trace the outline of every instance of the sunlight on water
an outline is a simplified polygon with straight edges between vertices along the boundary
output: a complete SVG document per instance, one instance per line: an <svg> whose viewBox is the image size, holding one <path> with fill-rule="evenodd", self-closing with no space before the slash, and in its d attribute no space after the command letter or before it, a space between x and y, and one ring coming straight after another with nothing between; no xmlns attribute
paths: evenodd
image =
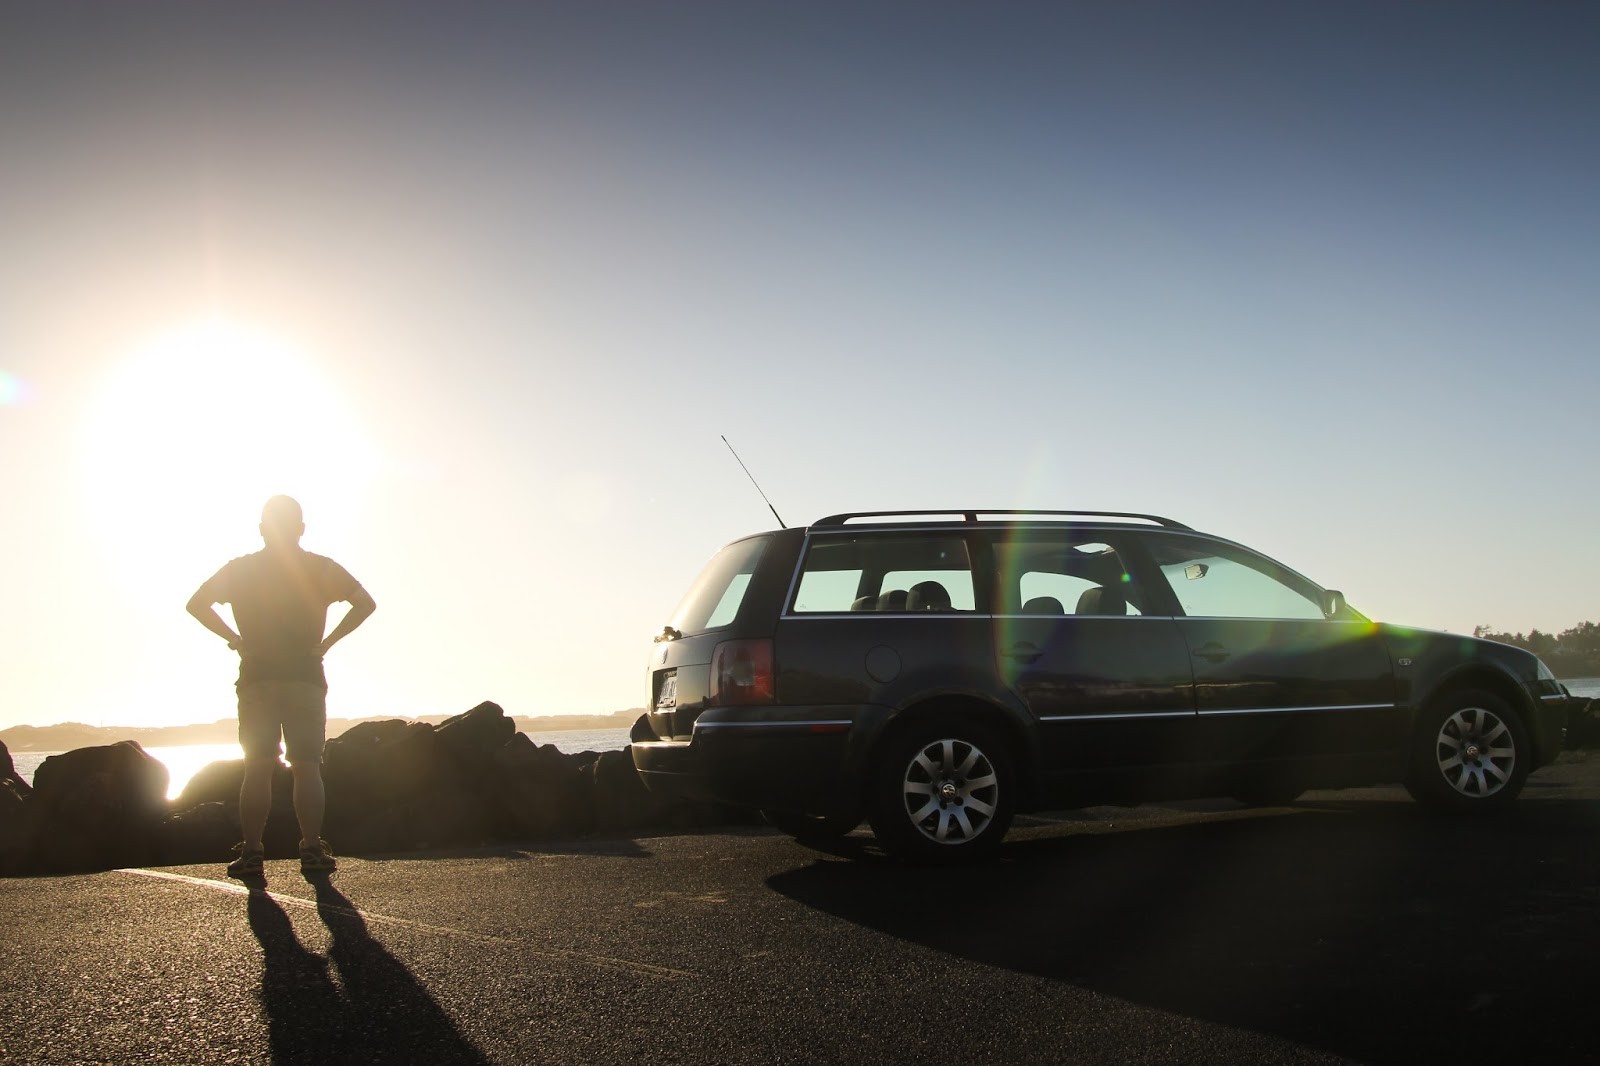
<svg viewBox="0 0 1600 1066"><path fill-rule="evenodd" d="M237 743L206 745L160 746L146 748L147 753L165 764L170 776L167 799L176 799L195 774L214 761L243 759L242 751Z"/></svg>

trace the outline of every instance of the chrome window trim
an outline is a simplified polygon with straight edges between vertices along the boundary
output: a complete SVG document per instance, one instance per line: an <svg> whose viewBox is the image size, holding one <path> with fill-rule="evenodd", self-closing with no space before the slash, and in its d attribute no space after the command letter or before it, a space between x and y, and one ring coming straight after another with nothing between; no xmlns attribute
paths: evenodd
<svg viewBox="0 0 1600 1066"><path fill-rule="evenodd" d="M853 726L854 722L847 719L841 720L795 720L748 722L702 722L697 720L692 728L694 732L729 729L798 728Z"/></svg>
<svg viewBox="0 0 1600 1066"><path fill-rule="evenodd" d="M1563 702L1568 701L1569 697L1558 694L1548 694L1538 697L1543 702ZM1573 699L1581 699L1584 697L1571 697Z"/></svg>
<svg viewBox="0 0 1600 1066"><path fill-rule="evenodd" d="M1134 621L1159 620L1170 621L1183 616L1159 614L1135 614L1131 615L1066 613L1058 615L1054 614L1036 614L1008 613L995 615L992 617L1006 619L1078 621L1095 620L1111 620Z"/></svg>
<svg viewBox="0 0 1600 1066"><path fill-rule="evenodd" d="M1074 715L1057 715L1041 716L1038 720L1042 723L1116 720L1131 719L1178 718L1193 718L1196 712L1192 710L1170 710L1166 711L1134 712L1114 712Z"/></svg>
<svg viewBox="0 0 1600 1066"><path fill-rule="evenodd" d="M1215 710L1149 711L1114 712L1074 715L1060 715L1040 716L1039 721L1043 723L1064 722L1196 717L1219 717L1264 714L1283 714L1307 712L1356 711L1367 710L1395 710L1398 705L1390 703L1372 704L1289 707L1245 708Z"/></svg>
<svg viewBox="0 0 1600 1066"><path fill-rule="evenodd" d="M1394 710L1399 705L1392 703L1374 703L1370 704L1283 707L1204 709L1197 712L1201 717L1216 716L1235 716L1265 714L1318 713L1325 712L1384 710Z"/></svg>
<svg viewBox="0 0 1600 1066"><path fill-rule="evenodd" d="M1294 622L1333 625L1351 625L1374 626L1373 622L1350 619L1339 619L1275 616L1229 615L1220 616L1211 615L1174 615L1178 620L1211 621L1274 622Z"/></svg>
<svg viewBox="0 0 1600 1066"><path fill-rule="evenodd" d="M834 620L854 619L863 620L894 618L967 620L982 620L991 619L998 616L965 611L951 610L949 611L882 611L789 612L779 617L785 620L829 619Z"/></svg>

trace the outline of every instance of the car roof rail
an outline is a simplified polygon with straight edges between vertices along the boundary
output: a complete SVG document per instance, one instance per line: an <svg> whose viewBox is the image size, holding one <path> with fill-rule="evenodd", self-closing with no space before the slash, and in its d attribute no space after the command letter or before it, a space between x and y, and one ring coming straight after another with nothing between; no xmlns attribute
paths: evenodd
<svg viewBox="0 0 1600 1066"><path fill-rule="evenodd" d="M976 524L985 516L999 517L1002 521L1015 516L1038 516L1129 519L1149 522L1166 528L1189 530L1190 526L1165 517L1150 514L1114 511L1011 509L949 509L945 510L903 510L868 512L850 512L827 516L814 522L811 526L841 526L853 519L866 518L887 518L961 515L965 522Z"/></svg>

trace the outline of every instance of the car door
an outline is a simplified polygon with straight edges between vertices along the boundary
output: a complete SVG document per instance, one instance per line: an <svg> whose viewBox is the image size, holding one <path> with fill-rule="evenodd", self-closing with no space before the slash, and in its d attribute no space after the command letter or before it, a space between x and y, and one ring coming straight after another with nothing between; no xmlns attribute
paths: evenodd
<svg viewBox="0 0 1600 1066"><path fill-rule="evenodd" d="M994 638L997 671L1039 722L1042 772L1059 778L1092 773L1107 775L1189 759L1195 708L1187 645L1169 612L1150 614L1152 601L1124 563L1118 534L1101 531L1023 528L996 535L993 553L995 572Z"/></svg>
<svg viewBox="0 0 1600 1066"><path fill-rule="evenodd" d="M1274 561L1232 543L1185 533L1154 531L1143 537L1181 612L1176 620L1193 667L1198 724L1196 754L1219 763L1332 758L1394 750L1404 743L1405 724L1396 708L1393 675L1388 651L1376 626L1352 612L1331 618L1325 615L1323 590Z"/></svg>

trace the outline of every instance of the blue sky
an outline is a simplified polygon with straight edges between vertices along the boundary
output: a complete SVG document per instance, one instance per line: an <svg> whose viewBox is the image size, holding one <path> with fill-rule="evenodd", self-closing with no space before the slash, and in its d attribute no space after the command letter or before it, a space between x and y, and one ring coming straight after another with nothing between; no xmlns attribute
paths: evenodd
<svg viewBox="0 0 1600 1066"><path fill-rule="evenodd" d="M1600 507L1589 446L1599 382L1599 14L1575 4L925 4L239 5L150 3L0 6L0 488L3 492L0 723L204 721L231 715L231 657L181 611L188 592L227 558L253 550L259 499L286 490L307 505L307 547L337 557L371 589L381 609L329 662L333 714L443 714L492 698L518 714L610 711L641 703L647 643L714 548L771 520L718 436L728 435L789 523L852 508L1019 506L1155 511L1259 547L1381 618L1443 628L1559 629L1600 616L1600 584L1588 564Z"/></svg>

